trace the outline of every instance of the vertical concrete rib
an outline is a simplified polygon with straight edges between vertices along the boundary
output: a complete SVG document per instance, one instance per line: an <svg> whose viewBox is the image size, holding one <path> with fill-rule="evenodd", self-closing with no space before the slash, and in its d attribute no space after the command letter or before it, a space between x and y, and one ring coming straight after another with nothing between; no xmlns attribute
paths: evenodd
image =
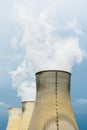
<svg viewBox="0 0 87 130"><path fill-rule="evenodd" d="M33 113L30 124L28 130L78 130L77 124L75 119L71 104L70 97L70 84L71 74L67 72L63 71L53 70L55 71L50 70L48 71L44 71L36 73L36 79L37 89L37 93L35 105Z"/></svg>
<svg viewBox="0 0 87 130"><path fill-rule="evenodd" d="M58 105L58 93L57 80L57 72L54 74L56 74L55 79L56 80L55 83L55 94L56 100L55 98L56 104L56 120L57 130L59 130L59 123L58 125L59 122L58 115L59 117L58 112L58 108L59 110Z"/></svg>

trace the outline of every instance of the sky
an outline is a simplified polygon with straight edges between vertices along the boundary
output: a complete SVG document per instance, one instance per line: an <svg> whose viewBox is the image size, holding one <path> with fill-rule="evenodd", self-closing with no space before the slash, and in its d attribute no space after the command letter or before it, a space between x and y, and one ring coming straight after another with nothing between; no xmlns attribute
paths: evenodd
<svg viewBox="0 0 87 130"><path fill-rule="evenodd" d="M87 1L85 0L43 0L45 1L40 0L34 1L36 0L4 0L2 1L0 0L0 123L0 129L5 130L6 128L8 117L8 107L17 107L21 106L21 101L28 101L35 100L36 93L35 86L35 73L41 70L52 69L59 69L71 72L72 73L71 84L71 99L73 108L76 118L78 124L79 130L86 130L87 128L86 121L87 123L87 79L86 81L87 73L87 37L86 39L87 33Z"/></svg>

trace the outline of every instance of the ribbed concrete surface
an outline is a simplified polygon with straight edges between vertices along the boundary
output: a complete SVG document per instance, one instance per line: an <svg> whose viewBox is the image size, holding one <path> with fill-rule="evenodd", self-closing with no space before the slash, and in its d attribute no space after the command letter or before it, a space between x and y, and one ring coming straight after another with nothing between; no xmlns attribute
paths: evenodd
<svg viewBox="0 0 87 130"><path fill-rule="evenodd" d="M25 101L27 102L22 102L22 118L20 128L19 130L28 130L28 129L31 119L34 106L34 105L35 102L31 101L32 102L29 101Z"/></svg>
<svg viewBox="0 0 87 130"><path fill-rule="evenodd" d="M63 130L78 130L78 129L74 115L71 104L70 99L70 82L71 74L63 71L44 71L36 74L37 90L37 94L36 101L33 114L30 125L28 130Z"/></svg>
<svg viewBox="0 0 87 130"><path fill-rule="evenodd" d="M59 130L71 130L75 130L74 125L69 122L69 121L65 119L66 120L62 119L64 120L59 120ZM57 130L56 120L51 120L46 126L44 129L47 130ZM66 129L64 129L64 128L65 128Z"/></svg>
<svg viewBox="0 0 87 130"><path fill-rule="evenodd" d="M21 121L22 113L22 109L20 108L10 108L9 111L9 118L7 128L6 130L19 130L20 125Z"/></svg>

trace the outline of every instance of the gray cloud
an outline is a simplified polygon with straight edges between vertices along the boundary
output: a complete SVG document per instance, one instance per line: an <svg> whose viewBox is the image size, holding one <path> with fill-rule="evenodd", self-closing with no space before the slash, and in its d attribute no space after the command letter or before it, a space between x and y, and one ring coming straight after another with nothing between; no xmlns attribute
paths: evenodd
<svg viewBox="0 0 87 130"><path fill-rule="evenodd" d="M8 108L9 106L10 105L2 101L0 101L0 108Z"/></svg>

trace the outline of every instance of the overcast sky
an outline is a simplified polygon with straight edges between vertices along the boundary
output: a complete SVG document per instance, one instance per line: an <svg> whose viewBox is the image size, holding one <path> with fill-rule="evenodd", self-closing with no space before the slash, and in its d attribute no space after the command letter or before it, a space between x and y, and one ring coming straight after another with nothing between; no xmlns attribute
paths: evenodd
<svg viewBox="0 0 87 130"><path fill-rule="evenodd" d="M36 0L38 1L32 0L4 0L2 1L0 0L0 113L5 121L7 114L7 107L21 106L21 100L35 100L35 78L34 73L40 70L49 69L60 69L68 71L72 73L71 88L71 98L75 114L78 115L76 119L80 119L82 114L85 120L87 120L85 116L87 113L87 0L43 0ZM83 127L83 123L82 121L82 128L79 120L78 122L80 126L80 130L83 128L85 130L87 127ZM5 130L6 125L4 124L3 130ZM45 64L43 61L41 60L45 60Z"/></svg>

